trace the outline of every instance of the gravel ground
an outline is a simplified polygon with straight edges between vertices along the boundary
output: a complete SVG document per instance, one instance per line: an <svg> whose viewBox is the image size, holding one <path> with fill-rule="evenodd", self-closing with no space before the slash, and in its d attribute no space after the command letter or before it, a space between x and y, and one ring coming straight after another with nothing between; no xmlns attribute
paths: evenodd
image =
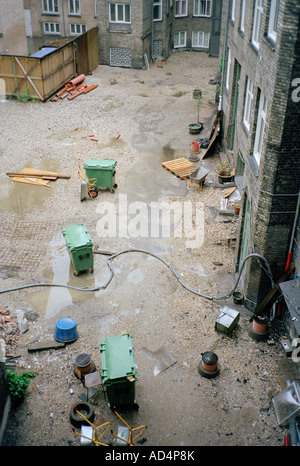
<svg viewBox="0 0 300 466"><path fill-rule="evenodd" d="M234 284L234 242L239 218L218 215L223 189L207 184L200 193L196 186L174 176L160 165L163 161L189 156L192 139L187 124L197 121L197 111L192 95L194 89L203 89L203 103L200 110L200 121L204 122L203 137L208 137L216 113L215 86L209 83L219 70L219 60L200 53L175 53L164 63L156 62L147 70L122 69L99 66L86 80L87 84L100 84L97 89L72 101L37 103L1 102L1 166L0 203L2 238L0 256L1 290L45 281L91 288L102 284L108 279L107 256L95 255L95 271L75 278L61 230L68 225L84 223L95 244L102 250L115 252L130 248L144 249L156 254L173 265L182 280L192 288L212 296L219 296L231 290ZM85 292L63 288L35 287L1 294L1 308L13 322L1 322L8 355L16 356L16 371L32 370L38 373L28 388L28 397L13 411L2 444L6 446L79 446L80 438L72 431L69 419L70 410L86 390L74 373L75 358L82 353L90 354L98 370L101 366L99 345L106 337L128 332L133 336L138 376L136 394L139 411L124 410L121 414L132 427L147 424L147 429L139 439L144 446L281 446L287 430L278 426L272 404L272 397L284 389L287 379L295 379L295 368L283 352L279 340L284 334L279 321L272 324L268 341L256 342L248 336L249 312L242 306L233 305L232 299L211 301L186 290L163 263L146 254L134 252L117 258L113 262L115 276L107 288L96 292ZM100 237L99 222L102 206L118 207L121 195L127 196L128 203L167 201L188 202L203 215L203 244L192 248L187 241L194 224L179 237ZM80 181L77 168L91 157L117 160L117 191L101 192L95 200L80 201ZM56 321L64 316L76 319L79 338L61 349L28 352L28 346L35 342L53 339ZM23 185L11 181L5 173L25 167L44 169L70 175L70 179L59 179L50 183L50 188ZM215 322L225 304L240 311L239 323L231 336L215 331ZM110 409L103 388L99 387L91 400L97 419L104 418L112 423L113 431L117 431L118 419ZM208 379L199 375L198 366L204 351L213 351L219 356L220 372L216 378ZM161 348L169 352L177 362L156 375L154 353ZM17 309L25 311L29 329L22 334L13 326ZM215 165L219 158L218 153L207 156L200 164L211 169L207 180L216 181ZM109 431L104 438L106 444L115 443Z"/></svg>

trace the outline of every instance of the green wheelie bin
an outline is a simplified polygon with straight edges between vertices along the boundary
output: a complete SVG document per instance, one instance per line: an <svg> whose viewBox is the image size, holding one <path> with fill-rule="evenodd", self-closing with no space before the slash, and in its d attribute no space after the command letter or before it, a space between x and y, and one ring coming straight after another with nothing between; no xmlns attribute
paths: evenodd
<svg viewBox="0 0 300 466"><path fill-rule="evenodd" d="M132 407L138 410L138 406L135 400L135 383L138 379L135 364L135 358L132 338L129 334L126 333L111 337L100 343L101 367L101 375L103 387L105 388L109 404L112 410L124 406Z"/></svg>
<svg viewBox="0 0 300 466"><path fill-rule="evenodd" d="M115 182L115 178L116 172L115 168L117 163L117 161L113 159L104 160L92 159L85 161L84 167L87 177L91 180L95 180L95 184L97 188L109 189L112 193L117 186Z"/></svg>
<svg viewBox="0 0 300 466"><path fill-rule="evenodd" d="M81 272L90 269L93 273L94 266L93 247L94 245L88 232L83 224L77 224L65 228L62 232L65 239L72 262L75 270L74 274L77 275Z"/></svg>

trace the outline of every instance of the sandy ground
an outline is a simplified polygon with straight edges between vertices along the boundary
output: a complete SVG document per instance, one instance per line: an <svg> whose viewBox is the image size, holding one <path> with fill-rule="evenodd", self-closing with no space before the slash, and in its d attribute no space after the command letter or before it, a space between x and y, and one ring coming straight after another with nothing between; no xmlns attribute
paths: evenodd
<svg viewBox="0 0 300 466"><path fill-rule="evenodd" d="M223 190L208 184L200 191L161 167L163 161L190 156L190 145L194 138L188 131L188 124L197 121L197 111L192 95L194 89L202 89L204 95L200 115L204 128L201 137L208 137L216 112L215 95L216 87L209 82L219 70L219 60L200 53L174 53L165 64L157 62L148 70L123 69L100 66L85 80L89 84L99 83L97 90L71 101L37 103L1 102L1 175L0 193L1 231L0 269L2 290L43 282L93 288L105 283L108 278L107 256L95 255L95 270L76 277L61 231L67 226L83 222L98 249L115 252L131 248L148 250L173 265L180 278L193 289L212 296L223 296L234 286L234 242L239 218L218 215ZM7 340L7 353L16 357L16 371L32 370L37 373L28 389L28 396L18 408L12 411L3 444L7 446L80 446L80 438L73 433L69 419L70 410L86 391L74 372L75 358L82 353L90 354L97 370L101 368L99 345L107 337L127 332L133 337L138 377L135 394L140 410L124 410L120 413L132 427L147 424L147 430L139 439L144 446L282 446L286 430L277 424L271 398L285 388L286 378L293 379L294 368L283 352L278 339L284 334L279 322L273 325L268 341L256 342L248 336L249 312L242 306L234 305L232 299L212 301L190 292L182 286L164 263L147 254L134 252L117 257L112 263L116 274L107 289L91 292L51 287L33 287L1 294L1 308L13 316L18 308L25 311L29 328L24 334L13 330ZM178 202L180 206L191 205L194 213L199 211L199 237L195 235L195 221L177 237L136 237L132 234L103 237L101 222L104 206L119 213L121 199L126 199L130 207L150 206L152 202ZM80 180L77 168L90 158L117 160L116 192L101 192L95 200L80 201ZM29 353L28 346L34 342L54 339L55 322L64 317L73 317L77 322L78 339L61 349ZM51 182L50 188L23 185L11 181L5 173L26 167L53 170L72 177ZM231 337L216 331L215 322L225 304L240 311L239 323ZM97 419L104 418L111 422L113 430L117 431L118 419L111 410L101 386L91 400ZM219 359L220 374L215 378L208 379L199 375L198 365L205 351L214 351ZM160 349L167 351L177 361L158 375L153 353ZM211 169L207 179L216 182L215 163L219 160L216 152L197 164ZM109 431L103 439L108 443L115 443Z"/></svg>

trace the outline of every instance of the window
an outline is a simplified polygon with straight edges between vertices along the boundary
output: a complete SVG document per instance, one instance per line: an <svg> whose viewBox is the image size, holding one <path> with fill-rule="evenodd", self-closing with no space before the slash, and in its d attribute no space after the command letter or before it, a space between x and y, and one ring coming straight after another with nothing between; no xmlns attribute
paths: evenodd
<svg viewBox="0 0 300 466"><path fill-rule="evenodd" d="M153 3L153 19L154 21L158 21L162 20L162 0L154 0Z"/></svg>
<svg viewBox="0 0 300 466"><path fill-rule="evenodd" d="M243 118L243 122L248 131L249 131L250 125L250 118L251 106L253 98L253 85L252 81L248 78L247 79L246 92L245 96L244 113Z"/></svg>
<svg viewBox="0 0 300 466"><path fill-rule="evenodd" d="M262 4L263 6L263 0L255 0L254 13L253 27L252 34L252 43L258 50L259 46L259 38L263 9Z"/></svg>
<svg viewBox="0 0 300 466"><path fill-rule="evenodd" d="M44 30L45 34L60 34L60 25L59 23L49 22L45 22L44 25Z"/></svg>
<svg viewBox="0 0 300 466"><path fill-rule="evenodd" d="M268 29L268 37L275 42L276 42L277 30L278 17L279 7L279 0L271 0L270 11Z"/></svg>
<svg viewBox="0 0 300 466"><path fill-rule="evenodd" d="M260 164L260 160L261 156L263 142L264 132L266 114L267 104L267 100L263 93L261 92L260 94L258 114L257 117L257 123L255 135L254 148L253 154L258 165Z"/></svg>
<svg viewBox="0 0 300 466"><path fill-rule="evenodd" d="M69 14L72 15L80 15L81 13L80 4L80 0L69 0L68 5L69 3Z"/></svg>
<svg viewBox="0 0 300 466"><path fill-rule="evenodd" d="M194 0L194 8L193 12L194 16L211 16L211 7L212 1L210 0Z"/></svg>
<svg viewBox="0 0 300 466"><path fill-rule="evenodd" d="M228 51L227 65L226 80L226 89L229 90L229 84L230 74L231 58L231 52L229 48L227 49Z"/></svg>
<svg viewBox="0 0 300 466"><path fill-rule="evenodd" d="M185 47L186 45L186 31L182 31L184 32L179 32L175 33L174 38L174 48Z"/></svg>
<svg viewBox="0 0 300 466"><path fill-rule="evenodd" d="M131 22L130 15L130 5L115 3L111 3L109 6L109 20L110 22L123 23L129 23Z"/></svg>
<svg viewBox="0 0 300 466"><path fill-rule="evenodd" d="M175 0L175 16L187 16L187 8L188 0Z"/></svg>
<svg viewBox="0 0 300 466"><path fill-rule="evenodd" d="M241 3L241 9L240 26L240 31L243 32L244 32L244 28L245 14L246 0L242 0Z"/></svg>
<svg viewBox="0 0 300 466"><path fill-rule="evenodd" d="M70 24L70 35L77 35L82 34L86 32L86 25L82 24Z"/></svg>
<svg viewBox="0 0 300 466"><path fill-rule="evenodd" d="M50 13L48 14L58 13L58 0L44 0L42 1L43 13Z"/></svg>
<svg viewBox="0 0 300 466"><path fill-rule="evenodd" d="M232 0L231 11L231 19L234 23L235 19L235 12L236 4L236 0Z"/></svg>
<svg viewBox="0 0 300 466"><path fill-rule="evenodd" d="M192 47L198 47L207 48L209 47L209 43L210 35L208 32L198 31L193 31L192 36Z"/></svg>

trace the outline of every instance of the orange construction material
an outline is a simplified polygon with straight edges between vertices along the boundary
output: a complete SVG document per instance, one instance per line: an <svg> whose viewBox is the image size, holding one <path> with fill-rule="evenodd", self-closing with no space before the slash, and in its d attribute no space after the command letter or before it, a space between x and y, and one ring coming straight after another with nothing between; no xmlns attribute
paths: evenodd
<svg viewBox="0 0 300 466"><path fill-rule="evenodd" d="M85 76L86 75L82 74L78 76L69 81L68 86L74 86L80 83L85 80Z"/></svg>
<svg viewBox="0 0 300 466"><path fill-rule="evenodd" d="M78 93L74 93L72 96L68 97L68 100L72 100L83 93L85 91L81 90L83 91L79 91Z"/></svg>
<svg viewBox="0 0 300 466"><path fill-rule="evenodd" d="M88 87L87 86L84 90L84 93L87 93L94 89L98 87L98 84L93 84L95 85L92 85Z"/></svg>

